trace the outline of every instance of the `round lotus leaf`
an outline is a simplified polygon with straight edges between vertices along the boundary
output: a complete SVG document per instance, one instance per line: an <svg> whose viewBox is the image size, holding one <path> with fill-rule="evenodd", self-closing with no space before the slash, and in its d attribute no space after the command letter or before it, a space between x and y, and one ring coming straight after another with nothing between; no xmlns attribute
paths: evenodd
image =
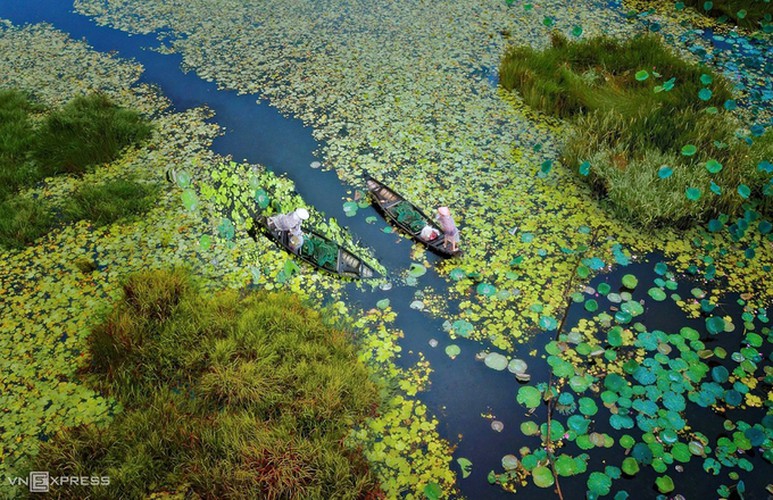
<svg viewBox="0 0 773 500"><path fill-rule="evenodd" d="M706 88L702 88L698 93L698 97L703 101L707 101L711 99L712 95L712 91L710 89Z"/></svg>
<svg viewBox="0 0 773 500"><path fill-rule="evenodd" d="M622 466L622 470L626 475L632 476L636 474L640 470L639 465L635 458L631 457L626 457L623 461Z"/></svg>
<svg viewBox="0 0 773 500"><path fill-rule="evenodd" d="M670 167L666 165L662 165L659 169L657 174L660 179L666 179L672 176L673 174L673 169Z"/></svg>
<svg viewBox="0 0 773 500"><path fill-rule="evenodd" d="M453 331L458 335L466 338L470 335L473 330L473 325L469 322L465 320L456 320L452 325Z"/></svg>
<svg viewBox="0 0 773 500"><path fill-rule="evenodd" d="M607 300L608 300L613 303L618 303L622 302L622 298L620 294L614 292L607 294Z"/></svg>
<svg viewBox="0 0 773 500"><path fill-rule="evenodd" d="M633 317L630 313L626 311L621 310L616 312L615 316L614 316L616 321L622 324L629 324Z"/></svg>
<svg viewBox="0 0 773 500"><path fill-rule="evenodd" d="M712 368L711 373L712 378L715 382L719 383L723 383L727 381L729 376L729 371L723 366L719 365Z"/></svg>
<svg viewBox="0 0 773 500"><path fill-rule="evenodd" d="M609 494L612 483L611 479L606 474L599 472L592 472L587 481L588 490L595 495L602 496Z"/></svg>
<svg viewBox="0 0 773 500"><path fill-rule="evenodd" d="M556 471L559 476L568 477L576 474L576 463L574 459L567 455L563 454L554 461Z"/></svg>
<svg viewBox="0 0 773 500"><path fill-rule="evenodd" d="M511 454L508 454L503 457L501 461L502 465L505 470L513 470L517 468L519 464L519 462L516 456Z"/></svg>
<svg viewBox="0 0 773 500"><path fill-rule="evenodd" d="M525 435L530 436L536 435L540 433L538 425L532 421L525 421L520 424L520 428L521 432Z"/></svg>
<svg viewBox="0 0 773 500"><path fill-rule="evenodd" d="M584 305L585 309L589 312L594 312L598 310L598 302L594 299L590 299L586 301Z"/></svg>
<svg viewBox="0 0 773 500"><path fill-rule="evenodd" d="M524 455L521 460L521 463L525 470L530 471L534 469L537 465L539 463L539 459L535 455L531 454Z"/></svg>
<svg viewBox="0 0 773 500"><path fill-rule="evenodd" d="M698 331L692 328L688 327L682 327L680 330L680 335L686 339L691 341L693 340L697 340L701 337Z"/></svg>
<svg viewBox="0 0 773 500"><path fill-rule="evenodd" d="M516 398L517 402L529 408L535 408L541 404L542 400L542 395L539 390L532 386L524 386L520 387Z"/></svg>
<svg viewBox="0 0 773 500"><path fill-rule="evenodd" d="M484 360L485 365L495 370L500 371L505 370L508 365L508 359L504 356L498 353L493 352L488 354Z"/></svg>
<svg viewBox="0 0 773 500"><path fill-rule="evenodd" d="M182 192L181 197L183 205L186 209L191 211L195 210L198 206L198 198L194 190L190 189L187 189Z"/></svg>
<svg viewBox="0 0 773 500"><path fill-rule="evenodd" d="M664 429L659 435L659 436L663 443L668 444L673 444L678 441L678 437L676 433L671 429Z"/></svg>
<svg viewBox="0 0 773 500"><path fill-rule="evenodd" d="M489 297L495 294L497 290L494 286L488 283L480 283L476 288L477 293L484 296Z"/></svg>
<svg viewBox="0 0 773 500"><path fill-rule="evenodd" d="M692 156L697 152L697 148L696 146L691 144L686 144L688 145L683 146L681 150L682 155L687 156Z"/></svg>
<svg viewBox="0 0 773 500"><path fill-rule="evenodd" d="M575 375L570 378L569 383L570 386L576 393L580 394L585 391L590 387L592 380L585 376Z"/></svg>
<svg viewBox="0 0 773 500"><path fill-rule="evenodd" d="M633 437L629 435L625 434L619 439L619 443L623 448L628 449L632 448L635 444L635 441Z"/></svg>
<svg viewBox="0 0 773 500"><path fill-rule="evenodd" d="M722 169L723 167L721 163L714 159L710 159L712 160L707 161L705 166L706 170L713 174L719 173Z"/></svg>
<svg viewBox="0 0 773 500"><path fill-rule="evenodd" d="M661 288L657 287L653 287L648 290L648 295L653 299L660 302L661 301L665 300L667 296L666 294Z"/></svg>
<svg viewBox="0 0 773 500"><path fill-rule="evenodd" d="M664 494L668 493L674 490L674 485L673 481L670 477L666 475L667 476L662 476L656 479L656 484L659 491Z"/></svg>
<svg viewBox="0 0 773 500"><path fill-rule="evenodd" d="M449 274L449 275L454 281L458 281L465 278L466 274L464 270L460 268L454 268Z"/></svg>
<svg viewBox="0 0 773 500"><path fill-rule="evenodd" d="M653 459L653 454L651 450L647 444L642 443L638 443L634 445L631 454L631 456L637 460L640 464L647 465L651 463Z"/></svg>
<svg viewBox="0 0 773 500"><path fill-rule="evenodd" d="M448 345L445 349L445 353L452 359L459 355L461 351L460 347L454 344L450 344L452 345Z"/></svg>
<svg viewBox="0 0 773 500"><path fill-rule="evenodd" d="M587 416L591 416L595 415L598 411L598 407L593 399L585 397L578 399L579 410L582 414Z"/></svg>
<svg viewBox="0 0 773 500"><path fill-rule="evenodd" d="M740 406L743 400L741 393L735 390L727 390L724 395L724 399L727 404L731 406Z"/></svg>
<svg viewBox="0 0 773 500"><path fill-rule="evenodd" d="M412 263L410 267L408 272L409 276L416 278L421 276L425 274L427 270L423 265L416 263Z"/></svg>
<svg viewBox="0 0 773 500"><path fill-rule="evenodd" d="M705 456L705 449L704 444L698 441L694 440L688 443L688 448L691 454L698 456Z"/></svg>
<svg viewBox="0 0 773 500"><path fill-rule="evenodd" d="M390 299L386 298L380 300L376 302L376 307L380 309L386 309L390 304Z"/></svg>
<svg viewBox="0 0 773 500"><path fill-rule="evenodd" d="M692 201L696 201L700 199L702 194L701 190L698 188L694 187L690 187L685 190L685 196L688 200Z"/></svg>
<svg viewBox="0 0 773 500"><path fill-rule="evenodd" d="M539 325L543 330L548 331L552 331L556 329L558 325L557 320L550 316L542 316L539 320Z"/></svg>
<svg viewBox="0 0 773 500"><path fill-rule="evenodd" d="M724 332L726 326L725 321L722 317L716 316L711 316L705 320L706 327L709 332L714 335L719 333Z"/></svg>
<svg viewBox="0 0 773 500"><path fill-rule="evenodd" d="M633 289L638 285L638 280L634 275L630 274L625 274L622 279L622 283L626 288Z"/></svg>
<svg viewBox="0 0 773 500"><path fill-rule="evenodd" d="M512 373L517 374L521 373L525 373L528 367L526 363L522 359L513 358L508 364L507 369Z"/></svg>
<svg viewBox="0 0 773 500"><path fill-rule="evenodd" d="M542 488L548 488L552 486L555 482L554 477L552 471L548 467L544 466L538 466L532 471L532 475L533 479L535 485Z"/></svg>
<svg viewBox="0 0 773 500"><path fill-rule="evenodd" d="M615 328L610 329L607 335L607 340L609 344L613 347L618 347L622 346L623 342L622 333L622 328L618 327L613 327Z"/></svg>
<svg viewBox="0 0 773 500"><path fill-rule="evenodd" d="M682 442L674 444L671 450L671 454L675 460L680 462L685 463L689 462L692 456L688 445Z"/></svg>
<svg viewBox="0 0 773 500"><path fill-rule="evenodd" d="M567 423L569 429L575 432L579 435L584 434L587 432L590 422L591 421L580 415L573 415L568 418Z"/></svg>

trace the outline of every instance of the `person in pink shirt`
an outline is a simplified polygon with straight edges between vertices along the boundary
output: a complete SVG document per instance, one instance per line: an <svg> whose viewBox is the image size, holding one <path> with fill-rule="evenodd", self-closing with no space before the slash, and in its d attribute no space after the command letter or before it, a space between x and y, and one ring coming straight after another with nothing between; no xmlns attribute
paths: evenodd
<svg viewBox="0 0 773 500"><path fill-rule="evenodd" d="M451 215L448 207L439 207L437 210L437 221L444 234L444 246L448 247L449 242L451 245L451 251L455 252L460 239L459 236L459 231Z"/></svg>

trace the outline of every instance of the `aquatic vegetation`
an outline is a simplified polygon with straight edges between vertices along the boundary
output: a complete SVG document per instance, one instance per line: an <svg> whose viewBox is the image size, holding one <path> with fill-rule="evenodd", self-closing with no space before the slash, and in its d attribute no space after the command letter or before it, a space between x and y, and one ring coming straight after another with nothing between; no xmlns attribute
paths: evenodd
<svg viewBox="0 0 773 500"><path fill-rule="evenodd" d="M715 0L709 1L685 0L677 3L677 10L688 6L693 7L696 11L704 15L717 18L719 22L730 22L747 29L762 29L769 33L773 26L773 20L770 2L766 0Z"/></svg>
<svg viewBox="0 0 773 500"><path fill-rule="evenodd" d="M735 213L754 190L754 199L762 201L761 210L766 213L770 210L770 176L754 167L773 155L772 134L742 142L736 135L737 122L717 110L732 97L728 83L705 66L692 64L671 53L654 34L620 42L604 36L571 42L556 32L550 48L540 51L527 47L514 47L504 57L500 71L504 88L517 90L528 104L547 113L572 119L572 128L561 155L565 165L578 171L578 175L609 201L616 214L623 219L645 226L664 225L686 227L720 212ZM712 195L700 196L710 185L716 187ZM634 73L640 67L651 68L653 79L645 68Z"/></svg>
<svg viewBox="0 0 773 500"><path fill-rule="evenodd" d="M49 231L56 222L50 206L26 197L17 196L0 201L0 247L11 248L21 248L31 243Z"/></svg>
<svg viewBox="0 0 773 500"><path fill-rule="evenodd" d="M683 465L697 459L707 472L715 475L730 469L731 480L738 482L742 472L750 472L773 461L773 421L766 413L737 411L761 406L771 392L771 374L765 359L771 340L770 322L764 309L749 307L742 299L743 312L740 318L732 318L706 306L700 323L689 321L677 331L650 329L639 321L630 326L630 319L619 315L623 310L635 318L645 311L635 299L641 294L634 291L638 284L634 275L627 274L607 292L605 303L612 309L619 295L625 300L613 320L605 311L566 329L545 347L553 384L523 385L518 392L516 400L526 408L535 409L545 404L569 418L557 417L548 410L546 423L524 422L520 428L525 436L540 436L541 448L520 450L521 458L503 472L490 474L490 482L498 482L508 489L527 484L524 478L529 476L536 487L550 487L562 477L588 474L587 487L590 495L602 496L610 493L621 472L629 476L659 474L653 481L660 492L667 493L680 488L666 472L672 468L681 473ZM617 465L608 459L604 468L581 452L597 447L614 448L617 443L624 453L615 453L621 462ZM695 407L710 408L727 418L719 433L695 411ZM733 320L743 322L745 332L728 339L736 329ZM610 291L620 285L636 294L633 298L627 290L618 294ZM752 448L759 448L760 454L751 453ZM578 397L579 408L571 403ZM583 460L581 467L576 465L575 460ZM607 429L609 434L592 429ZM726 348L734 351L729 357ZM670 275L665 271L656 274Z"/></svg>
<svg viewBox="0 0 773 500"><path fill-rule="evenodd" d="M127 217L136 216L146 212L153 206L158 190L157 186L139 183L135 181L119 179L114 181L91 185L81 184L68 200L63 212L67 221L88 220L97 226L106 225Z"/></svg>
<svg viewBox="0 0 773 500"><path fill-rule="evenodd" d="M380 490L361 453L340 444L352 425L360 425L379 405L378 390L344 332L327 326L319 313L303 305L296 296L258 291L242 295L231 289L206 298L187 274L180 271L150 271L128 277L123 286L123 296L101 324L95 326L87 344L84 374L90 387L116 400L123 408L107 426L82 426L62 432L44 445L31 465L32 470L53 470L72 475L110 475L110 486L95 488L100 496L139 497L159 490L219 497L242 496L275 498L295 495L324 498L378 496ZM68 488L67 493L78 498L83 492Z"/></svg>
<svg viewBox="0 0 773 500"><path fill-rule="evenodd" d="M0 200L4 199L7 195L14 192L22 186L29 185L34 177L31 167L26 161L27 154L32 148L35 140L34 131L31 119L34 108L25 95L15 90L0 90L0 139L0 182Z"/></svg>
<svg viewBox="0 0 773 500"><path fill-rule="evenodd" d="M0 475L10 475L27 470L41 443L63 429L97 423L104 426L120 408L77 380L76 372L82 361L93 318L102 315L120 294L122 282L130 274L150 269L185 265L194 269L198 281L209 290L257 288L288 290L315 305L329 304L330 322L345 324L364 316L359 309L350 310L342 300L342 281L287 264L293 260L267 238L250 239L244 230L192 188L206 184L216 191L220 181L232 182L259 206L267 195L242 182L243 164L232 170L229 159L213 155L209 148L219 129L206 108L164 113L168 101L146 85L137 83L142 67L89 49L83 42L72 40L48 26L11 27L0 20L0 63L4 80L53 108L62 106L78 92L103 91L120 104L153 116L154 134L136 149L130 149L115 161L101 165L81 177L57 176L29 190L30 197L61 206L81 186L99 185L130 177L138 182L168 186L163 177L168 170L179 173L173 179L179 189L161 189L154 206L145 216L100 228L88 223L67 224L50 232L45 240L17 251L0 249L0 373L0 407L10 409L3 415L0 454ZM438 435L438 421L415 396L428 384L429 368L424 360L407 368L398 368L400 330L385 326L395 315L389 311L357 322L358 354L376 378L390 379L390 409L368 421L368 427L351 434L352 446L368 446L369 465L378 475L389 495L419 496L425 486L447 493L455 488L450 444ZM260 169L255 178L265 178L272 192L273 208L307 203L295 194L291 181L279 179ZM344 242L348 236L329 219L330 232ZM215 182L204 168L222 166ZM223 188L223 204L231 189ZM413 428L402 424L410 416Z"/></svg>
<svg viewBox="0 0 773 500"><path fill-rule="evenodd" d="M31 153L42 173L47 176L63 173L80 173L89 167L115 159L120 151L127 146L139 143L150 135L151 127L135 110L122 109L112 103L105 94L92 94L87 96L74 98L63 107L48 114L38 130L35 147Z"/></svg>

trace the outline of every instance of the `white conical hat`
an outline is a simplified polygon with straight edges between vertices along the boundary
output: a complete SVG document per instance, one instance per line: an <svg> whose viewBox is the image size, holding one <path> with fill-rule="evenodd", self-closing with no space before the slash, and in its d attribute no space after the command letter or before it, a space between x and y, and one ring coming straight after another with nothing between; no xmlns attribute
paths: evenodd
<svg viewBox="0 0 773 500"><path fill-rule="evenodd" d="M295 214L302 220L307 220L309 217L309 212L304 208L299 208L295 210Z"/></svg>

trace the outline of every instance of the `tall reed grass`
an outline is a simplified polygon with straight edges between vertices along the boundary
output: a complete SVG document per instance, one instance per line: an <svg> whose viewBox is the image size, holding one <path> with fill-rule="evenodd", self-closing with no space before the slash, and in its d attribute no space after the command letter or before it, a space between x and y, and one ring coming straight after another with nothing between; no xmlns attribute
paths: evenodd
<svg viewBox="0 0 773 500"><path fill-rule="evenodd" d="M122 300L93 333L89 342L90 361L82 373L92 387L119 401L125 410L106 426L83 426L67 430L42 447L33 467L75 475L87 474L110 475L111 485L88 489L93 498L142 498L157 492L177 492L191 498L380 498L380 490L361 453L342 444L351 427L373 413L379 404L378 391L344 332L325 325L322 316L288 294L222 292L205 297L185 271L149 271L127 279ZM75 499L85 492L72 487L61 493Z"/></svg>

